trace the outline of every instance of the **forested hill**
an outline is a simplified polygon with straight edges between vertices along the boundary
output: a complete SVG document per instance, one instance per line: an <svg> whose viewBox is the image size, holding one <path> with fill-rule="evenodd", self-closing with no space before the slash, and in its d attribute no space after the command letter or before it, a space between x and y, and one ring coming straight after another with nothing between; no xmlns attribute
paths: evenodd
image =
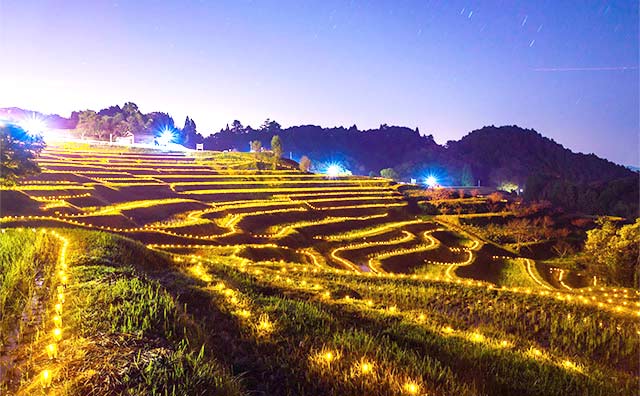
<svg viewBox="0 0 640 396"><path fill-rule="evenodd" d="M470 186L479 185L492 187L505 186L523 188L528 198L549 200L570 210L594 214L611 214L633 217L638 217L638 173L591 154L577 154L532 130L515 126L487 127L473 131L458 141L450 141L445 145L438 145L431 135L425 136L416 129L383 124L377 129L359 130L356 126L327 128L311 125L283 128L275 121L267 120L257 130L236 120L231 125L205 138L197 131L195 122L187 116L183 129L177 126L169 114L158 112L143 114L133 102L121 106L113 106L96 112L89 110L75 112L67 119L56 115L46 116L48 122L56 128L75 129L77 135L108 140L109 135L118 136L127 131L137 134L151 134L168 127L175 130L176 142L194 149L196 143L203 143L206 150L228 150L249 151L251 141L260 141L262 146L268 148L274 135L280 135L283 147L283 155L298 160L304 155L310 158L315 170L322 170L324 165L337 162L355 174L368 175L379 175L381 170L386 169L385 175L392 175L398 180L422 179L434 174L443 185ZM19 109L0 109L0 116L18 116L32 113Z"/></svg>
<svg viewBox="0 0 640 396"><path fill-rule="evenodd" d="M473 131L458 141L450 141L444 146L437 145L432 136L421 136L418 131L403 127L382 125L379 129L361 131L356 128L324 128L308 125L285 128L265 128L256 130L249 128L232 128L223 130L205 139L205 147L217 150L233 148L247 151L250 141L258 140L267 148L273 135L278 134L284 143L285 153L292 152L295 158L305 154L316 162L341 161L355 173L365 174L372 172L376 174L383 168L393 168L401 179L418 178L429 173L436 173L449 184L461 185L468 184L475 185L479 180L482 185L497 186L506 182L523 185L532 174L543 174L549 177L566 179L579 184L605 181L633 176L631 170L591 154L587 155L576 153L534 131L513 126L496 127L492 126Z"/></svg>
<svg viewBox="0 0 640 396"><path fill-rule="evenodd" d="M205 138L205 148L220 150L235 148L243 151L248 150L249 142L256 140L260 141L263 147L269 147L272 136L279 135L284 143L285 155L292 154L295 159L305 154L316 164L339 162L354 173L365 174L373 173L377 175L381 169L397 167L415 159L420 155L425 154L422 158L431 160L445 152L444 148L436 144L432 136L421 136L419 131L403 127L382 125L379 129L359 130L354 126L347 128L342 127L326 128L312 125L296 126L284 129L266 124L268 126L260 129L244 128L232 128L224 130Z"/></svg>
<svg viewBox="0 0 640 396"><path fill-rule="evenodd" d="M473 131L458 141L448 141L447 146L447 155L464 160L472 169L475 177L494 185L509 179L517 184L525 184L528 177L535 173L545 175L551 178L567 179L579 184L605 181L628 177L634 175L631 170L591 154L574 153L570 150L531 129L523 129L515 126L492 127L492 126Z"/></svg>

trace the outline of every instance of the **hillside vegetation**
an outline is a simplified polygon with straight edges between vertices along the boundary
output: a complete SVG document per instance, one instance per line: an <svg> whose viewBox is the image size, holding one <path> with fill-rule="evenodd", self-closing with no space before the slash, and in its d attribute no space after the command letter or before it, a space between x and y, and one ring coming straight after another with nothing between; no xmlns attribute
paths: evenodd
<svg viewBox="0 0 640 396"><path fill-rule="evenodd" d="M269 119L255 129L236 120L225 128L206 137L198 132L195 121L187 117L182 128L178 127L170 115L161 112L143 113L131 102L95 111L89 110L73 112L68 119L55 115L42 116L52 128L72 130L73 135L104 140L131 132L137 135L137 141L152 141L159 131L166 129L174 130L176 142L191 148L201 142L206 150L225 150L248 151L252 142L259 142L261 147L269 148L274 135L282 140L285 154L291 153L295 159L305 156L320 170L328 164L338 162L355 174L367 175L391 174L400 181L423 180L430 175L435 175L441 184L451 186L484 186L518 190L522 188L528 200L547 200L569 212L578 212L589 215L611 215L634 218L640 213L637 198L640 194L637 172L590 154L575 153L532 129L526 129L516 126L488 126L472 131L457 141L449 141L444 145L437 144L432 135L422 135L418 129L383 124L374 129L360 130L357 126L325 128L313 125L303 125L284 128L277 122ZM0 116L17 119L33 113L20 109L0 109Z"/></svg>
<svg viewBox="0 0 640 396"><path fill-rule="evenodd" d="M383 178L335 177L299 172L284 161L274 170L269 155L209 152L188 154L70 145L46 148L38 161L43 172L0 191L25 202L0 217L2 326L1 391L8 394L112 395L116 394L421 395L634 395L639 378L640 305L637 290L592 285L589 281L568 278L564 270L550 268L476 233L462 219L493 219L501 201L465 196L430 203L448 205L453 201L488 209L474 215L426 216L421 209L420 193Z"/></svg>

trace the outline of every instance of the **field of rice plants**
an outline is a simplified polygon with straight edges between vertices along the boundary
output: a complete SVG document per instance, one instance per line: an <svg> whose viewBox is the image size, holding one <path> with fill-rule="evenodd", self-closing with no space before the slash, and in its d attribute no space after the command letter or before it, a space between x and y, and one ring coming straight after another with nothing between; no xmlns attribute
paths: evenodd
<svg viewBox="0 0 640 396"><path fill-rule="evenodd" d="M256 156L240 153L176 153L68 146L47 148L39 160L44 172L0 191L3 197L20 197L22 210L2 209L0 243L0 394L106 395L125 394L254 395L636 395L640 377L640 304L638 291L604 286L578 288L567 280L566 274L553 269L542 271L535 261L462 229L448 218L424 215L409 202L402 186L384 178L333 177L296 171L283 164L276 170ZM485 204L481 199L459 198L467 204Z"/></svg>

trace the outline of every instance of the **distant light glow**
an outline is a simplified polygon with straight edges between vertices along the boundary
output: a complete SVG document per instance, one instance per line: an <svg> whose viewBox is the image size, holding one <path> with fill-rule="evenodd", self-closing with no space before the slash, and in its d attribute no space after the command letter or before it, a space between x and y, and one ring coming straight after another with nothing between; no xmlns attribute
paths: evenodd
<svg viewBox="0 0 640 396"><path fill-rule="evenodd" d="M32 135L41 134L47 130L47 126L45 121L39 117L34 113L30 117L26 118L19 123L19 126L25 130L28 133Z"/></svg>
<svg viewBox="0 0 640 396"><path fill-rule="evenodd" d="M156 139L159 145L164 146L166 146L173 142L176 136L173 130L167 127L165 127L160 133L157 137Z"/></svg>
<svg viewBox="0 0 640 396"><path fill-rule="evenodd" d="M324 172L327 175L331 177L345 176L352 175L352 172L346 169L341 165L336 163L328 164Z"/></svg>
<svg viewBox="0 0 640 396"><path fill-rule="evenodd" d="M431 175L430 175L425 179L425 183L429 188L436 187L438 184L438 180L435 176Z"/></svg>

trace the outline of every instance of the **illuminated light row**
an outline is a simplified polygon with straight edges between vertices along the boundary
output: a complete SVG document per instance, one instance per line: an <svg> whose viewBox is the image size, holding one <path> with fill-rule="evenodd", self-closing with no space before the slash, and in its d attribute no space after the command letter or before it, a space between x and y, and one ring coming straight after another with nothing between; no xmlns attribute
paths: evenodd
<svg viewBox="0 0 640 396"><path fill-rule="evenodd" d="M454 281L436 276L412 274L410 275L402 273L382 273L362 272L354 272L350 270L346 270L334 268L322 268L322 273L331 273L339 275L366 277L372 277L374 276L379 279L386 279L393 280L397 278L403 279L420 280L448 283L453 283ZM494 285L483 281L476 281L469 279L465 281L458 279L454 282L458 284L464 283L469 286L486 287L490 289L494 289ZM297 266L293 266L290 271L297 272ZM286 272L285 266L280 271ZM306 267L300 271L306 272ZM318 271L315 268L313 272Z"/></svg>
<svg viewBox="0 0 640 396"><path fill-rule="evenodd" d="M443 220L448 216L441 215L436 218L437 222L443 225L448 228L453 230L463 235L469 239L473 242L470 248L472 250L478 250L482 245L482 241L477 238L470 233L463 227L458 224L455 224L449 221ZM454 218L459 221L459 219L466 215L458 215ZM482 217L488 217L484 214L478 214ZM475 213L473 217L478 217ZM502 213L498 214L498 215L502 216ZM493 216L487 216L490 217L495 217Z"/></svg>
<svg viewBox="0 0 640 396"><path fill-rule="evenodd" d="M388 195L396 196L401 197L396 192L389 188L387 190L383 189L379 191L373 192L350 191L344 192L324 192L321 196L331 196L352 195L356 195L357 198L348 197L331 199L327 198L327 200L338 200L369 199L373 199L381 195L387 196ZM295 200L296 198L309 197L311 194L300 193L295 194L278 194L273 196L274 198L281 199L288 199Z"/></svg>
<svg viewBox="0 0 640 396"><path fill-rule="evenodd" d="M563 281L564 272L565 272L562 268L559 272L558 279L559 282L565 289L572 290L574 289L572 288L565 283Z"/></svg>
<svg viewBox="0 0 640 396"><path fill-rule="evenodd" d="M332 350L324 346L319 352L311 353L308 359L313 363L324 368L329 368L333 363L342 359L343 353L337 350ZM374 374L377 364L365 358L361 358L354 362L350 370L351 375L364 376L368 376ZM420 390L416 382L411 381L404 384L415 384L415 390L414 394ZM410 389L414 389L412 386Z"/></svg>
<svg viewBox="0 0 640 396"><path fill-rule="evenodd" d="M0 186L0 191L6 191L10 190L17 191L44 191L67 190L93 190L93 187L88 187L84 185L73 184L69 184L65 183L60 185L56 184L38 185L26 185L4 186Z"/></svg>
<svg viewBox="0 0 640 396"><path fill-rule="evenodd" d="M98 145L91 142L77 142L75 143L70 143L54 146L48 146L44 152L49 155L67 155L71 156L76 155L83 159L83 155L89 155L94 154L97 156L114 156L119 158L124 157L148 157L157 158L155 157L178 158L182 157L193 158L192 156L187 157L188 152L180 151L164 151L158 150L138 151L136 152L126 147L106 145Z"/></svg>
<svg viewBox="0 0 640 396"><path fill-rule="evenodd" d="M424 240L427 240L430 244L434 245L434 248L440 246L440 241L431 235L433 232L438 231L443 231L443 229L439 228L437 229L424 231L422 235Z"/></svg>
<svg viewBox="0 0 640 396"><path fill-rule="evenodd" d="M381 267L381 261L391 257L398 256L420 252L431 250L435 248L434 244L430 243L428 244L415 246L415 247L403 249L398 249L391 251L379 253L371 256L368 261L368 265L371 270L375 273L382 273L386 272Z"/></svg>
<svg viewBox="0 0 640 396"><path fill-rule="evenodd" d="M554 293L547 290L538 292L538 295L550 297L559 301L574 302L578 302L587 305L592 305L599 308L604 308L612 312L629 314L630 315L640 316L640 311L635 310L631 307L627 306L626 301L621 305L617 304L611 299L598 302L595 296L591 296L590 298L580 295L558 292L560 291ZM532 294L532 290L529 288L513 288L503 287L499 290L519 293Z"/></svg>
<svg viewBox="0 0 640 396"><path fill-rule="evenodd" d="M61 180L61 181L39 180L23 180L18 182L18 185L42 185L73 184L77 184L74 182Z"/></svg>
<svg viewBox="0 0 640 396"><path fill-rule="evenodd" d="M130 157L115 155L108 156L106 155L95 155L89 156L94 153L91 152L87 152L90 155L80 157L53 155L49 151L41 157L46 159L42 162L53 163L88 163L109 164L134 165L138 164L142 165L177 164L186 164L193 165L197 163L192 159L185 157L167 157L163 158L145 157Z"/></svg>
<svg viewBox="0 0 640 396"><path fill-rule="evenodd" d="M76 207L72 205L65 201L52 201L45 204L40 207L44 210L48 210L57 208L70 207ZM56 214L58 213L57 211Z"/></svg>
<svg viewBox="0 0 640 396"><path fill-rule="evenodd" d="M484 203L488 201L488 199L486 198L470 197L472 198L451 198L443 199L429 200L429 202L437 204L444 203L457 203L464 204L473 203L471 204L480 203ZM415 195L418 196L425 196L423 195Z"/></svg>
<svg viewBox="0 0 640 396"><path fill-rule="evenodd" d="M101 184L110 185L116 185L121 186L125 185L129 186L154 185L167 184L163 181L152 177L135 177L123 178L102 178L96 177L92 178L92 180Z"/></svg>
<svg viewBox="0 0 640 396"><path fill-rule="evenodd" d="M193 181L173 182L169 184L173 191L178 186L187 186L230 185L235 185L239 184L246 185L271 185L294 184L333 184L346 184L344 185L355 184L360 185L360 187L366 187L362 185L379 185L382 183L378 180L366 179L349 179L345 178L337 180L325 178L310 180L306 179L300 180L244 180L240 181L236 180L224 181ZM386 182L381 184L385 184L385 188L387 187Z"/></svg>
<svg viewBox="0 0 640 396"><path fill-rule="evenodd" d="M54 315L52 319L53 325L52 336L53 342L46 345L45 350L47 356L49 360L54 360L58 358L59 350L59 343L62 339L63 335L62 328L62 321L63 305L66 301L65 294L65 289L68 282L68 276L66 272L68 268L66 257L69 244L68 239L62 236L53 230L50 234L63 243L58 256L56 268L58 283L56 290L56 301L54 305ZM54 376L53 370L49 369L44 369L37 378L43 388L46 390L51 387ZM46 233L44 229L41 232Z"/></svg>
<svg viewBox="0 0 640 396"><path fill-rule="evenodd" d="M223 223L223 227L231 229L229 233L222 235L225 236L231 235L237 232L236 226L239 222L245 218L255 216L269 215L271 214L291 212L299 212L308 211L304 208L288 208L284 209L279 209L263 211L256 211L247 213L232 215L227 222Z"/></svg>
<svg viewBox="0 0 640 396"><path fill-rule="evenodd" d="M260 170L254 170L232 169L227 170L221 169L215 169L208 166L204 166L191 168L167 168L165 167L159 168L136 166L129 166L125 167L117 166L104 166L88 163L76 163L72 164L67 163L63 164L52 164L48 166L61 167L92 168L97 168L102 170L82 170L78 171L61 169L51 169L45 168L45 173L76 174L122 174L131 171L159 172L161 174L155 176L164 178L173 176L162 172L166 172L178 173L185 172L207 172L211 175L200 175L202 174L189 175L189 177L209 176L234 177L306 177L298 172L293 172L282 170L274 171L270 170L266 173ZM308 175L308 177L317 177L317 175ZM41 160L39 163L44 166ZM143 175L148 177L148 174Z"/></svg>
<svg viewBox="0 0 640 396"><path fill-rule="evenodd" d="M245 321L249 320L252 316L249 299L241 293L236 290L227 287L221 280L213 287L207 289L215 291L224 298L231 307L233 311L232 312L241 320ZM188 268L188 271L197 278L208 284L212 283L214 279L202 265L202 261L197 261L194 265ZM273 327L267 318L261 316L255 326L263 333L267 330L272 331Z"/></svg>
<svg viewBox="0 0 640 396"><path fill-rule="evenodd" d="M259 211L255 211L247 213L237 214L237 216L248 217L259 216L264 215L268 215L280 213L297 212L306 212L307 210L306 208L300 207L296 207L292 208L286 208L269 210Z"/></svg>
<svg viewBox="0 0 640 396"><path fill-rule="evenodd" d="M21 221L42 220L55 221L80 226L87 227L99 230L113 232L129 233L140 232L152 232L189 239L204 240L214 240L218 238L229 236L238 232L231 223L231 230L227 233L201 236L190 234L182 234L158 228L121 228L95 225L88 223L51 216L6 216L0 218L0 223L4 222Z"/></svg>
<svg viewBox="0 0 640 396"><path fill-rule="evenodd" d="M247 200L235 201L218 205L211 203L214 207L206 209L192 211L188 212L185 220L174 220L172 223L168 224L161 222L145 225L144 228L172 228L181 227L189 225L201 224L204 222L209 222L209 220L202 217L203 215L212 213L221 212L228 210L270 206L291 205L291 201Z"/></svg>
<svg viewBox="0 0 640 396"><path fill-rule="evenodd" d="M621 288L609 288L601 287L597 288L593 287L589 287L585 289L578 289L579 292L599 292L597 291L603 292L607 292L605 291L616 293L620 292L625 294L625 295L629 293L629 289ZM640 295L640 290L633 290L636 295ZM640 302L638 305L640 306Z"/></svg>
<svg viewBox="0 0 640 396"><path fill-rule="evenodd" d="M250 303L248 298L238 291L230 288L227 288L224 282L218 282L215 287L210 289L217 291L218 293L226 298L228 303L234 308L234 313L243 320L249 320L249 318L253 316L252 312L249 306ZM254 325L254 327L260 336L267 336L275 330L275 326L267 313L262 313L258 318ZM207 279L211 279L209 275ZM196 264L200 265L201 263Z"/></svg>
<svg viewBox="0 0 640 396"><path fill-rule="evenodd" d="M117 175L128 174L127 172L107 171L109 170L101 171L85 171L63 170L55 170L43 168L41 173L45 174L73 175L99 174L112 174ZM76 182L62 181L53 182L57 184L68 183L74 183Z"/></svg>
<svg viewBox="0 0 640 396"><path fill-rule="evenodd" d="M53 164L47 164L42 162L38 162L42 167L54 173L61 173L67 171L64 169L53 169L53 167L75 168L82 168L95 169L93 170L72 170L67 172L69 173L82 175L85 174L105 174L109 172L120 172L124 173L133 172L168 172L172 173L189 172L200 172L211 171L211 168L205 166L199 167L194 167L192 163L190 168L179 168L159 167L125 166L105 165L77 163Z"/></svg>
<svg viewBox="0 0 640 396"><path fill-rule="evenodd" d="M141 182L132 183L116 182L104 182L96 183L84 183L87 185L103 185L112 188L132 187L156 186L166 186L166 183L160 182L155 182L143 181Z"/></svg>
<svg viewBox="0 0 640 396"><path fill-rule="evenodd" d="M307 203L312 209L322 211L334 210L347 209L355 209L378 208L382 208L407 206L409 204L406 202L402 202L400 203L381 203L373 204L351 205L340 206L322 207L317 207Z"/></svg>
<svg viewBox="0 0 640 396"><path fill-rule="evenodd" d="M497 348L512 348L513 344L507 340L500 340L496 341L488 340L487 337L477 331L469 332L458 332L454 330L449 326L443 327L443 333L460 335L474 342L492 345ZM578 364L566 359L560 359L559 365L565 368L573 370L581 368ZM544 356L544 353L539 350L532 348L534 351L530 354L534 357L539 357ZM422 324L426 318L424 314L420 314L417 319ZM386 309L391 313L395 314L398 313L397 308L393 307ZM369 306L373 306L373 301L369 300L362 300ZM322 298L330 298L330 293L326 292L322 294ZM350 302L353 300L345 297L343 301ZM340 271L331 271L335 273ZM290 284L295 282L286 282Z"/></svg>
<svg viewBox="0 0 640 396"><path fill-rule="evenodd" d="M30 198L40 202L46 202L57 201L76 198L82 198L91 196L91 193L82 193L84 194L69 195L47 196L31 196L30 194Z"/></svg>
<svg viewBox="0 0 640 396"><path fill-rule="evenodd" d="M478 343L498 349L513 348L514 346L512 342L504 339L500 340L489 338L477 330L469 331L459 331L454 329L449 325L444 325L440 327L440 332L447 336L452 336L461 337L475 343ZM338 351L329 350L324 347L321 352L312 354L311 359L320 364L329 365L341 358L342 354ZM421 324L425 322L427 316L423 313L416 314L409 312L401 312L394 304L383 310L392 315L403 315ZM576 363L564 358L556 358L561 366L567 369L578 371L582 371L582 367ZM547 356L545 352L531 346L526 352L535 359ZM361 300L368 307L372 307L377 304L371 299ZM342 299L347 303L352 303L358 301L352 299L347 295ZM325 299L330 298L330 293L326 291L320 295ZM287 278L287 284L292 285L297 284ZM368 366L363 370L368 372L371 367ZM278 276L277 280L281 279Z"/></svg>
<svg viewBox="0 0 640 396"><path fill-rule="evenodd" d="M474 250L478 250L481 246L482 245L480 241L475 239L473 239L472 242L472 246L467 249Z"/></svg>
<svg viewBox="0 0 640 396"><path fill-rule="evenodd" d="M297 178L304 179L309 179L314 178L320 180L325 180L324 175L295 173L274 173L270 170L268 171L248 171L251 172L265 172L263 173L254 173L244 174L240 172L233 171L233 173L218 173L202 175L192 175L187 177L192 178L205 179L236 178L243 178L247 179L256 178L289 178L293 179ZM184 175L163 175L157 177L161 178L174 179L184 177Z"/></svg>
<svg viewBox="0 0 640 396"><path fill-rule="evenodd" d="M427 260L424 262L431 264L443 265L447 265L448 267L445 272L445 277L449 279L455 279L454 272L458 267L463 266L470 265L474 261L475 257L471 250L464 250L465 253L468 253L469 257L465 261L461 262L442 262Z"/></svg>
<svg viewBox="0 0 640 396"><path fill-rule="evenodd" d="M460 336L472 342L491 346L499 349L512 348L514 347L513 343L507 340L493 340L488 338L483 334L477 330L471 331L457 331L448 325L440 327L441 332L449 336L453 335ZM391 314L403 314L404 316L408 316L419 323L424 323L426 319L425 313L421 313L417 315L410 313L401 313L396 306L391 306L386 310ZM563 358L556 358L559 362L560 366L570 370L582 372L583 371L583 367L573 361ZM535 358L545 357L547 354L536 348L532 347L526 352L530 355ZM365 303L370 307L376 304L371 300L365 300ZM352 300L346 297L345 296L345 301L349 302Z"/></svg>
<svg viewBox="0 0 640 396"><path fill-rule="evenodd" d="M298 250L298 252L310 258L314 265L321 268L327 268L326 262L323 256L318 253L315 249L311 248L304 248L306 249L302 249Z"/></svg>
<svg viewBox="0 0 640 396"><path fill-rule="evenodd" d="M201 204L201 202L196 200L181 198L166 198L164 199L156 199L144 200L130 201L122 203L114 204L105 207L101 207L94 211L84 213L79 216L77 215L67 216L71 217L100 216L118 214L126 210L130 210L144 208L182 203L196 203Z"/></svg>
<svg viewBox="0 0 640 396"><path fill-rule="evenodd" d="M174 248L178 249L182 248L191 249L225 249L249 247L254 248L275 248L290 249L286 247L273 244L250 244L218 245L188 244L147 244L146 246L151 249L160 248Z"/></svg>
<svg viewBox="0 0 640 396"><path fill-rule="evenodd" d="M359 270L357 266L352 262L342 257L338 256L338 253L343 251L354 250L375 246L390 245L398 244L410 241L414 239L416 235L410 234L412 233L406 231L402 231L403 237L386 241L370 242L366 242L358 244L354 244L343 246L333 249L330 253L331 257L335 260L349 268L355 271Z"/></svg>
<svg viewBox="0 0 640 396"><path fill-rule="evenodd" d="M304 201L273 200L272 200L244 200L240 201L234 201L218 203L211 203L214 207L211 209L207 209L204 213L211 213L221 211L237 209L250 208L254 207L275 206L284 205L303 204Z"/></svg>
<svg viewBox="0 0 640 396"><path fill-rule="evenodd" d="M247 193L281 193L291 191L323 192L326 191L339 191L343 190L348 191L360 190L365 191L380 189L387 189L388 187L371 186L367 187L353 186L341 186L337 187L304 187L296 188L292 187L288 188L285 187L281 188L241 188L237 189L233 188L227 189L193 190L183 191L175 191L180 194L203 195Z"/></svg>
<svg viewBox="0 0 640 396"><path fill-rule="evenodd" d="M269 238L276 239L284 237L289 232L296 229L319 225L323 225L343 222L346 221L363 221L387 217L389 213L383 213L383 214L364 216L336 217L327 217L323 219L310 221L304 221L293 223L275 228L276 232L272 234L257 234L253 236L261 238ZM317 239L322 239L317 237L313 237Z"/></svg>
<svg viewBox="0 0 640 396"><path fill-rule="evenodd" d="M407 225L414 224L418 224L422 223L422 220L412 220L408 221L389 223L368 229L368 230L357 231L353 231L345 233L337 234L326 236L317 236L313 238L318 239L323 239L327 241L341 241L353 239L357 239L365 237L383 233L387 231L396 229Z"/></svg>
<svg viewBox="0 0 640 396"><path fill-rule="evenodd" d="M553 288L545 283L542 279L538 279L538 277L534 274L538 272L534 269L535 262L533 260L526 258L524 258L526 265L527 272L529 276L535 283L544 288L549 290L553 290Z"/></svg>
<svg viewBox="0 0 640 396"><path fill-rule="evenodd" d="M177 171L210 170L211 168L205 165L199 165L193 162L175 163L158 163L142 162L138 163L134 161L113 163L103 162L97 162L77 161L72 159L64 160L49 160L37 161L40 165L48 168L57 167L98 168L96 169L114 170L127 171L131 170L148 171L166 171L164 170Z"/></svg>
<svg viewBox="0 0 640 396"><path fill-rule="evenodd" d="M441 261L425 260L423 261L429 264L441 265L458 266L463 266L471 264L473 260L473 252L469 250L463 250L461 251L469 255L464 261L460 262L451 262Z"/></svg>
<svg viewBox="0 0 640 396"><path fill-rule="evenodd" d="M333 198L321 198L307 199L302 202L309 203L328 202L351 201L374 200L402 200L402 197L397 195L381 196L372 195L368 196L347 197ZM305 196L304 194L300 196Z"/></svg>

